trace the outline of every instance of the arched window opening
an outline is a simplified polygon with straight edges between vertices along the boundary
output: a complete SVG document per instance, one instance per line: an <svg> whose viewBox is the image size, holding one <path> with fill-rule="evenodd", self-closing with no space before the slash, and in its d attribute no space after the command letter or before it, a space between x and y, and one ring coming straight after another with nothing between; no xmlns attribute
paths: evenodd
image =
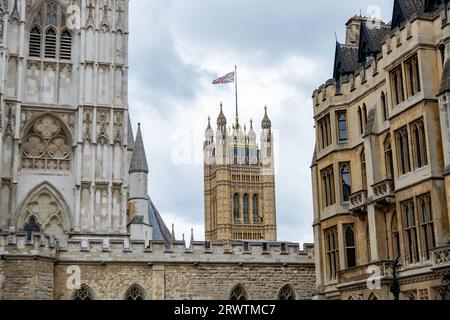
<svg viewBox="0 0 450 320"><path fill-rule="evenodd" d="M144 300L145 300L145 296L146 296L144 291L141 287L137 285L132 285L127 291L125 295L125 300L135 301Z"/></svg>
<svg viewBox="0 0 450 320"><path fill-rule="evenodd" d="M292 301L296 300L296 295L294 289L289 285L285 285L279 292L278 296L278 300L285 301Z"/></svg>
<svg viewBox="0 0 450 320"><path fill-rule="evenodd" d="M341 181L342 191L341 189L342 195L342 201L344 202L348 202L351 194L351 178L350 167L348 163L346 163L341 166Z"/></svg>
<svg viewBox="0 0 450 320"><path fill-rule="evenodd" d="M41 56L41 43L42 39L41 30L37 27L33 27L30 33L30 54L29 52L30 57L36 57L40 58Z"/></svg>
<svg viewBox="0 0 450 320"><path fill-rule="evenodd" d="M363 190L367 190L368 185L367 184L367 172L366 163L365 150L363 149L360 155L361 171L361 178Z"/></svg>
<svg viewBox="0 0 450 320"><path fill-rule="evenodd" d="M361 107L358 107L358 116L359 120L360 134L362 135L364 134L364 130L363 117Z"/></svg>
<svg viewBox="0 0 450 320"><path fill-rule="evenodd" d="M24 228L24 231L27 232L27 239L29 240L33 239L32 238L33 233L39 233L41 232L41 228L37 221L36 217L32 216L27 223Z"/></svg>
<svg viewBox="0 0 450 320"><path fill-rule="evenodd" d="M39 118L29 127L23 140L22 149L22 168L33 170L57 170L66 171L70 169L70 165L72 150L70 139L70 135L64 128L58 119L50 115L46 115Z"/></svg>
<svg viewBox="0 0 450 320"><path fill-rule="evenodd" d="M398 227L398 219L397 214L395 211L394 213L391 224L391 233L392 241L393 255L392 259L397 259L400 255L401 254L400 241L400 235Z"/></svg>
<svg viewBox="0 0 450 320"><path fill-rule="evenodd" d="M417 230L417 226L415 209L413 200L409 200L402 203L401 205L403 217L403 221L405 238L406 243L405 246L406 256L406 260L409 264L418 263L419 261L418 237Z"/></svg>
<svg viewBox="0 0 450 320"><path fill-rule="evenodd" d="M56 48L57 38L55 29L51 28L50 28L46 31L45 40L45 58L49 58L54 59L56 58Z"/></svg>
<svg viewBox="0 0 450 320"><path fill-rule="evenodd" d="M351 268L356 267L357 263L356 262L356 251L355 236L354 229L353 225L345 225L344 228L345 243L346 265L347 268Z"/></svg>
<svg viewBox="0 0 450 320"><path fill-rule="evenodd" d="M79 289L75 290L74 294L73 295L73 300L81 301L85 301L94 300L94 295L92 291L88 286L83 284L84 285L81 285Z"/></svg>
<svg viewBox="0 0 450 320"><path fill-rule="evenodd" d="M389 179L393 179L394 177L394 162L392 148L391 137L389 134L385 141L384 145L385 153L385 158L386 178Z"/></svg>
<svg viewBox="0 0 450 320"><path fill-rule="evenodd" d="M425 260L430 260L432 255L432 250L436 247L433 217L432 211L431 194L427 194L420 197L418 201L420 213L421 234L423 251L423 255Z"/></svg>
<svg viewBox="0 0 450 320"><path fill-rule="evenodd" d="M250 220L249 219L249 196L246 194L243 199L243 212L244 224L249 224Z"/></svg>
<svg viewBox="0 0 450 320"><path fill-rule="evenodd" d="M230 294L230 300L233 301L243 301L248 300L247 292L246 291L241 285L236 285L238 286L234 287Z"/></svg>
<svg viewBox="0 0 450 320"><path fill-rule="evenodd" d="M239 194L236 193L233 197L233 208L234 224L239 224L240 222L240 211L239 198Z"/></svg>
<svg viewBox="0 0 450 320"><path fill-rule="evenodd" d="M60 48L60 59L63 60L70 60L71 58L71 53L72 39L71 34L68 30L64 30L61 35Z"/></svg>
<svg viewBox="0 0 450 320"><path fill-rule="evenodd" d="M371 252L371 247L370 234L369 225L367 221L366 223L366 234L365 232L366 243L367 263L370 263L372 259Z"/></svg>
<svg viewBox="0 0 450 320"><path fill-rule="evenodd" d="M43 5L41 9L36 14L33 19L33 24L30 30L29 57L41 58L52 59L70 60L72 55L72 35L66 27L66 14L63 8L53 1Z"/></svg>
<svg viewBox="0 0 450 320"><path fill-rule="evenodd" d="M253 197L253 220L254 224L261 224L262 222L262 220L259 214L259 196L255 194Z"/></svg>

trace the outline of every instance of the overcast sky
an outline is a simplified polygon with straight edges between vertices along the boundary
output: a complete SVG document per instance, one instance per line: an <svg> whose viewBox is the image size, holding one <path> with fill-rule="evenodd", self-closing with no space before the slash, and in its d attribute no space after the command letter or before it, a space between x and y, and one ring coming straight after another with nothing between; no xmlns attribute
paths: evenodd
<svg viewBox="0 0 450 320"><path fill-rule="evenodd" d="M312 225L313 217L310 167L314 144L312 101L312 91L332 76L336 31L339 41L345 41L345 22L354 14L374 15L390 22L394 0L367 1L291 0L130 0L130 41L129 104L135 134L137 123L141 121L150 169L149 182L150 194L169 228L174 223L178 240L184 232L188 240L190 236L190 229L194 227L196 240L204 240L203 176L202 149L207 120L210 114L215 129L220 101L224 102L224 111L230 123L234 113L234 86L213 86L210 81L231 71L238 64L240 115L241 122L249 123L251 117L256 122L258 136L264 111L264 105L268 105L273 127L279 138L277 142L277 172L276 179L278 234L279 240L304 243L313 241Z"/></svg>

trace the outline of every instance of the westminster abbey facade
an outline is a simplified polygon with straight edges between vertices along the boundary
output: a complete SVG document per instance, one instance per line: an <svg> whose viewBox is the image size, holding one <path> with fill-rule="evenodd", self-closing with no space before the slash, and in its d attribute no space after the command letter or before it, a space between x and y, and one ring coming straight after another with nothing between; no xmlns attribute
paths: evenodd
<svg viewBox="0 0 450 320"><path fill-rule="evenodd" d="M381 299L426 300L450 298L450 129L449 114L450 70L450 12L446 1L408 0L395 0L391 23L356 15L347 22L345 43L336 43L334 71L333 77L315 91L313 96L316 131L316 148L311 166L314 194L314 227L317 281L316 299L371 300Z"/></svg>
<svg viewBox="0 0 450 320"><path fill-rule="evenodd" d="M235 222L230 230L222 227L225 217L232 217L230 193L242 190L231 189L216 198L213 212L207 205L207 242L192 241L188 247L184 241L177 241L169 231L148 192L148 176L151 172L147 157L140 125L133 130L129 118L128 97L128 42L129 0L0 0L0 299L127 300L200 299L236 300L255 299L311 299L315 282L314 246L276 242L274 181L271 164L253 163L245 169L259 178L246 197L241 192L239 212L235 207ZM263 122L264 150L270 150L270 122L267 117ZM207 185L207 196L219 190ZM231 174L235 171L232 164L226 171ZM262 168L268 171L268 175L259 175ZM246 216L250 207L254 214Z"/></svg>

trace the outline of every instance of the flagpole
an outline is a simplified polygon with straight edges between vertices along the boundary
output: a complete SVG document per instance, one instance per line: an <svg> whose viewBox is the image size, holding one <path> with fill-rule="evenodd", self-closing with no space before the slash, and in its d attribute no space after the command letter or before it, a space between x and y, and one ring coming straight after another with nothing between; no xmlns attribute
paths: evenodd
<svg viewBox="0 0 450 320"><path fill-rule="evenodd" d="M235 64L235 88L236 104L236 122L237 126L239 124L238 119L238 90L237 83L238 79L237 74L237 67Z"/></svg>

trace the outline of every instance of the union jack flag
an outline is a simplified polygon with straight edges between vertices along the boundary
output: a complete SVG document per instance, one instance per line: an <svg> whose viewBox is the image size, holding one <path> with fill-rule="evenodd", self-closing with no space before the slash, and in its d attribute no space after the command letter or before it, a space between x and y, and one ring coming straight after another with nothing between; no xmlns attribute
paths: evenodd
<svg viewBox="0 0 450 320"><path fill-rule="evenodd" d="M217 85L217 84L221 84L234 83L235 81L235 72L231 72L226 75L219 78L213 81L212 84Z"/></svg>

